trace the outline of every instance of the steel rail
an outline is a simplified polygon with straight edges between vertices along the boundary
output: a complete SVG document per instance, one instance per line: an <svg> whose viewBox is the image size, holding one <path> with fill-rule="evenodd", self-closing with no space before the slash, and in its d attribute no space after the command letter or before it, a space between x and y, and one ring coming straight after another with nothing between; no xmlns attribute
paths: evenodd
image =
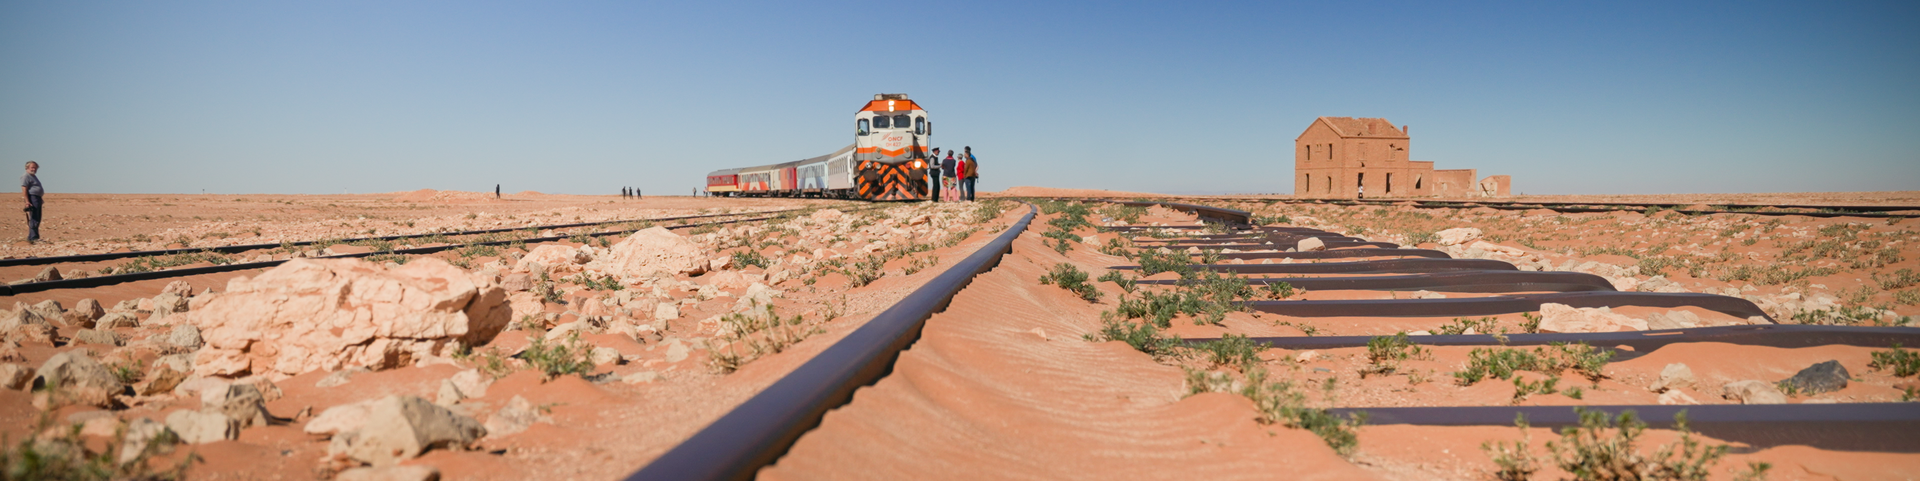
<svg viewBox="0 0 1920 481"><path fill-rule="evenodd" d="M1712 294L1624 292L1599 291L1517 295L1495 297L1431 299L1252 301L1243 303L1250 308L1268 313L1297 317L1425 317L1480 316L1539 311L1541 304L1556 303L1576 307L1642 306L1663 308L1698 307L1742 318L1763 317L1774 322L1761 308L1746 299Z"/></svg>
<svg viewBox="0 0 1920 481"><path fill-rule="evenodd" d="M1845 403L1838 404L1708 405L1594 405L1581 408L1615 414L1630 410L1652 427L1673 428L1675 416L1684 411L1689 429L1718 439L1748 444L1754 450L1783 445L1803 445L1832 450L1920 453L1920 403ZM1580 419L1575 406L1449 406L1439 407L1332 408L1331 412L1342 418L1364 411L1368 425L1396 424L1442 426L1511 425L1517 416L1524 415L1530 426L1550 428L1579 425Z"/></svg>
<svg viewBox="0 0 1920 481"><path fill-rule="evenodd" d="M1617 361L1642 356L1669 344L1711 342L1783 348L1799 348L1832 345L1884 348L1896 345L1920 346L1920 328L1894 327L1868 327L1771 324L1703 327L1679 329L1588 333L1533 333L1506 334L1499 337L1487 334L1414 336L1409 339L1422 346L1520 346L1583 342L1593 346L1618 350ZM1311 336L1307 337L1253 337L1252 342L1267 344L1271 347L1294 350L1363 347L1376 336ZM1200 344L1217 339L1196 338L1183 341L1189 344ZM1632 351L1616 349L1627 345Z"/></svg>
<svg viewBox="0 0 1920 481"><path fill-rule="evenodd" d="M1333 250L1297 252L1249 252L1221 253L1217 255L1223 259L1275 259L1280 258L1303 259L1327 259L1385 257L1418 257L1440 259L1452 259L1450 255L1440 251L1427 249L1387 248L1361 248Z"/></svg>
<svg viewBox="0 0 1920 481"><path fill-rule="evenodd" d="M281 244L254 244L125 252L42 257L30 257L15 259L0 259L0 267L85 262L94 262L117 259L211 252L222 253L236 253L254 250L280 248L286 246L312 246L321 241L300 241ZM658 218L548 225L421 234L412 234L342 239L326 239L325 241L340 243L415 239L439 236L461 236L536 230L558 229L639 222L655 222L716 217L773 214L805 210L804 208L771 211L723 214L706 214Z"/></svg>
<svg viewBox="0 0 1920 481"><path fill-rule="evenodd" d="M1604 278L1596 275L1578 272L1546 271L1488 270L1484 271L1458 271L1418 274L1353 277L1267 278L1243 278L1248 284L1263 285L1283 283L1310 291L1335 290L1369 290L1402 291L1422 290L1441 292L1493 293L1520 292L1571 292L1616 291L1612 284ZM1178 285L1188 282L1183 280L1139 280L1136 284L1157 285Z"/></svg>
<svg viewBox="0 0 1920 481"><path fill-rule="evenodd" d="M52 290L99 287L128 282L257 269L275 267L289 260L267 261L164 270L8 285L0 285L0 297ZM354 258L396 254L426 254L475 246L497 246L531 242L551 242L582 235L593 237L627 234L635 231L619 230L592 233L455 244L450 245L315 257L314 259ZM769 220L778 216L755 217L661 227L672 229L689 228L710 225Z"/></svg>
<svg viewBox="0 0 1920 481"><path fill-rule="evenodd" d="M804 432L818 425L825 412L848 402L856 390L886 376L900 352L914 343L931 314L945 309L952 298L976 276L996 266L1036 215L1036 209L1029 203L1029 212L1002 234L794 370L626 479L633 480L746 480L785 453Z"/></svg>

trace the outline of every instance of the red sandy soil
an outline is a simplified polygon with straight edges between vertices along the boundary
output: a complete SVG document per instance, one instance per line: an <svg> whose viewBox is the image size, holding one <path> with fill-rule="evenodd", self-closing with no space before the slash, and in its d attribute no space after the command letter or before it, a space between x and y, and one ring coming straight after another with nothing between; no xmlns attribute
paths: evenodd
<svg viewBox="0 0 1920 481"><path fill-rule="evenodd" d="M1519 440L1521 433L1513 427L1426 427L1387 425L1360 427L1357 451L1343 458L1306 431L1265 423L1249 400L1229 392L1191 395L1183 367L1232 370L1195 357L1161 361L1117 341L1101 342L1085 337L1099 330L1100 311L1112 308L1121 292L1113 283L1097 283L1105 298L1097 304L1034 280L1059 263L1070 263L1094 277L1129 261L1082 246L1062 256L1044 245L1038 227L1017 240L1011 255L960 294L949 309L930 320L920 341L902 355L892 374L827 416L820 427L803 436L787 455L760 473L764 479L1486 479L1495 465L1480 449L1483 442ZM1787 349L1702 343L1673 345L1608 365L1602 382L1590 383L1571 372L1562 376L1562 386L1584 387L1584 400L1558 394L1530 396L1523 404L1657 404L1647 387L1667 363L1687 362L1700 382L1681 390L1700 402L1723 403L1716 386L1735 379L1779 380L1812 363L1837 358L1857 379L1845 390L1793 402L1887 402L1901 398L1895 386L1913 383L1867 367L1869 349L1839 346ZM1399 373L1362 378L1358 371L1367 364L1364 348L1324 350L1302 363L1287 349L1261 351L1262 367L1307 389L1309 406L1442 406L1510 404L1513 387L1499 379L1459 387L1449 374L1463 366L1469 347L1445 347L1403 364ZM1736 443L1736 449L1713 468L1713 479L1730 479L1751 460L1773 463L1772 479L1904 479L1920 474L1920 455L1894 452L1841 452L1790 445L1752 449ZM1186 317L1175 318L1172 333L1189 338L1217 337L1225 333L1298 336L1300 330L1280 322L1311 322L1339 334L1384 334L1437 327L1448 319L1289 318L1233 312L1220 326L1196 326ZM1549 429L1529 429L1533 448L1547 466L1537 479L1559 479L1544 442L1558 437ZM1679 438L1675 430L1650 430L1638 446L1643 454ZM1156 210L1140 223L1188 224ZM1331 392L1318 389L1327 378L1337 379ZM1351 298L1355 294L1334 292L1316 298ZM1727 442L1695 434L1708 445Z"/></svg>
<svg viewBox="0 0 1920 481"><path fill-rule="evenodd" d="M978 279L929 322L921 340L902 355L891 376L859 392L761 475L769 479L1292 479L1484 479L1493 464L1479 448L1483 442L1520 440L1515 427L1363 426L1355 453L1341 457L1311 432L1263 422L1252 401L1233 393L1190 394L1185 368L1230 371L1197 358L1159 361L1120 342L1090 340L1121 292L1113 283L1097 283L1105 298L1096 304L1035 280L1060 262L1076 265L1094 277L1128 261L1080 244L1063 256L1042 244L1045 216L1017 240L1012 255ZM436 466L446 479L614 479L641 467L859 326L878 312L971 252L1025 211L1015 207L960 244L918 255L938 257L938 264L912 275L901 272L908 258L888 263L889 276L855 289L839 273L782 283L781 312L804 314L825 332L724 375L711 368L700 319L727 311L731 297L694 304L659 340L596 334L586 340L620 350L631 362L597 367L618 377L650 370L661 377L655 382L594 384L570 375L546 382L524 370L496 381L484 397L462 401L456 410L484 417L518 395L549 409L549 419L521 433L483 441L476 451L433 451L406 463ZM588 219L796 205L793 201L665 198L620 203L605 197L519 195L500 202L412 204L392 200L405 193L382 196L237 196L103 196L91 205L90 227L67 227L68 250L119 248L113 237L216 231L158 208L189 206L287 240L376 228L383 234L425 229L534 220L543 224ZM1687 362L1704 387L1681 390L1702 403L1723 403L1716 386L1732 379L1778 380L1813 362L1837 358L1857 379L1847 390L1793 401L1871 402L1899 399L1898 387L1914 382L1866 367L1869 350L1837 346L1782 350L1707 343L1671 346L1610 364L1598 385L1568 372L1560 382L1588 388L1582 401L1559 394L1530 396L1525 404L1655 403L1646 387L1668 362ZM1269 349L1259 355L1273 375L1308 387L1311 406L1508 405L1513 387L1497 379L1461 387L1450 378L1472 348L1433 348L1394 374L1360 377L1366 353L1357 349L1327 349L1306 360L1287 350ZM301 433L302 417L290 425L247 429L240 438L193 447L209 461L191 471L194 479L313 479L328 443ZM1906 453L1850 452L1781 446L1736 450L1714 468L1718 480L1750 461L1773 462L1772 479L1893 479L1920 476L1920 456ZM282 417L390 394L433 396L440 381L468 367L440 364L360 374L339 388L317 389L318 371L275 382L285 394L267 406ZM1374 334L1436 329L1451 319L1289 318L1233 312L1218 326L1198 326L1186 317L1175 318L1172 333L1191 338L1238 334L1296 336L1304 323L1326 334ZM166 282L149 281L87 291L18 296L20 303L93 297L105 303L155 295ZM17 439L30 429L35 412L26 393L0 390L0 433ZM1485 225L1491 235L1516 219L1475 212L1419 229ZM147 403L121 415L160 418L192 400ZM1276 209L1337 230L1335 218L1359 225L1358 216ZM512 352L526 345L526 331L510 331L482 348ZM1194 218L1154 208L1141 222L1192 225ZM1673 430L1651 430L1639 446L1644 453L1677 438ZM1677 221L1637 233L1642 239L1671 236L1688 227ZM32 367L65 348L25 347L20 350ZM677 341L696 347L686 359L669 363L665 345ZM1673 276L1691 290L1743 285ZM1774 232L1817 231L1824 221L1794 220ZM1536 453L1556 434L1536 427L1529 431ZM1388 241L1409 231L1391 229L1354 235ZM1371 293L1311 292L1306 298L1354 298ZM219 289L226 277L210 276L189 281ZM1842 283L1818 278L1794 292L1823 292L1813 285ZM815 318L828 307L846 313L823 323ZM1327 378L1338 379L1330 396L1316 389ZM1498 317L1502 327L1516 328L1518 315ZM1913 264L1916 253L1906 259L1873 272ZM1553 258L1591 260L1578 252ZM1549 467L1540 479L1565 475ZM121 334L153 334L137 327ZM673 288L675 299L693 295Z"/></svg>

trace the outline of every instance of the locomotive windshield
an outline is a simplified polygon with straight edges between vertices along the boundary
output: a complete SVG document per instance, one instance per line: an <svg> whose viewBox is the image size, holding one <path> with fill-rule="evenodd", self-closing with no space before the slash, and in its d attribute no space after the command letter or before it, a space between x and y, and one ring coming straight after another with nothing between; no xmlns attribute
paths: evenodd
<svg viewBox="0 0 1920 481"><path fill-rule="evenodd" d="M893 123L896 128L904 129L913 126L907 115L902 114L893 116Z"/></svg>
<svg viewBox="0 0 1920 481"><path fill-rule="evenodd" d="M868 119L859 119L857 122L857 135L861 136L865 136L870 134Z"/></svg>
<svg viewBox="0 0 1920 481"><path fill-rule="evenodd" d="M924 117L914 117L914 123L915 133L923 135L927 133L927 126Z"/></svg>
<svg viewBox="0 0 1920 481"><path fill-rule="evenodd" d="M886 116L875 116L873 119L873 127L877 129L886 129L891 127L890 117Z"/></svg>

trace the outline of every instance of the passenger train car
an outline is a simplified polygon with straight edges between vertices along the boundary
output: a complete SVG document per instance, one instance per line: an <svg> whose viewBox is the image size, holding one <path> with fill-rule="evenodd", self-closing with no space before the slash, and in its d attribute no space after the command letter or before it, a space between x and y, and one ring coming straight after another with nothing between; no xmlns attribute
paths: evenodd
<svg viewBox="0 0 1920 481"><path fill-rule="evenodd" d="M903 94L879 94L856 114L854 144L822 156L777 164L717 170L707 175L707 191L710 195L733 196L833 197L872 200L922 200L929 194L925 176L928 165L926 157L932 127L923 109Z"/></svg>

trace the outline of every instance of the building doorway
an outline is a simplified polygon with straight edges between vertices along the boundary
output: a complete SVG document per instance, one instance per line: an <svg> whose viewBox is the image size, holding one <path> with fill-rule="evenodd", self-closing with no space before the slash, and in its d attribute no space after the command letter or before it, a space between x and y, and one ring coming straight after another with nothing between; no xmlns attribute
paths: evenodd
<svg viewBox="0 0 1920 481"><path fill-rule="evenodd" d="M1387 194L1391 194L1393 191L1393 173L1388 173L1384 175L1386 180L1384 192Z"/></svg>

